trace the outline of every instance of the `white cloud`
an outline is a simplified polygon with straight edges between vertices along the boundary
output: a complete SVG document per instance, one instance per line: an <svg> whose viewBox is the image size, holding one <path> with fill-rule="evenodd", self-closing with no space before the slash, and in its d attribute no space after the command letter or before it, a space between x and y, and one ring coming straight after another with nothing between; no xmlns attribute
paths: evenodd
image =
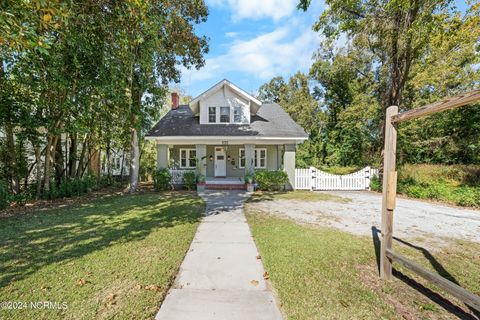
<svg viewBox="0 0 480 320"><path fill-rule="evenodd" d="M250 19L271 18L275 20L291 15L296 8L298 0L207 0L207 4L210 6L219 7L228 7L231 12L232 18L233 20L238 21L244 19Z"/></svg>
<svg viewBox="0 0 480 320"><path fill-rule="evenodd" d="M231 72L238 72L257 79L266 80L278 75L286 76L292 74L297 71L307 71L312 62L312 56L320 41L320 36L311 30L309 26L300 27L293 22L286 26L280 27L273 31L268 33L261 34L251 39L241 40L233 40L226 44L227 49L226 53L206 59L206 65L199 70L183 70L183 77L182 82L190 84L199 81L222 78L224 74Z"/></svg>

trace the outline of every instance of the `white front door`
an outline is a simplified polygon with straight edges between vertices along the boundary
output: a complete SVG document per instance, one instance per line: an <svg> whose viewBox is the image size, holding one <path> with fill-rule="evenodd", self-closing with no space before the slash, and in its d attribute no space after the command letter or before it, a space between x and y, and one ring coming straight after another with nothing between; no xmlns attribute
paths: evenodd
<svg viewBox="0 0 480 320"><path fill-rule="evenodd" d="M226 156L225 149L222 147L215 147L215 164L214 162L215 168L215 177L225 177L226 175Z"/></svg>

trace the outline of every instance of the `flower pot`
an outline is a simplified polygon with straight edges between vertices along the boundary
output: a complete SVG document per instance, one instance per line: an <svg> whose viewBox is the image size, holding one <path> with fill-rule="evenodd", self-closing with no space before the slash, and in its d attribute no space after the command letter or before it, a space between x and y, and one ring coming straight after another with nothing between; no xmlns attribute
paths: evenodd
<svg viewBox="0 0 480 320"><path fill-rule="evenodd" d="M252 183L246 183L247 191L248 192L254 192L254 184Z"/></svg>
<svg viewBox="0 0 480 320"><path fill-rule="evenodd" d="M205 191L205 188L206 184L204 183L197 183L197 193L200 193Z"/></svg>

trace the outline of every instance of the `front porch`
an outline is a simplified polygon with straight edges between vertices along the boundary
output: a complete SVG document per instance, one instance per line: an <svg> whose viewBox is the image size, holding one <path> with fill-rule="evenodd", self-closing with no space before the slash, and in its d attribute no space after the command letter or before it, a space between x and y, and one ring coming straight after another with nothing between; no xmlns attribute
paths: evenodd
<svg viewBox="0 0 480 320"><path fill-rule="evenodd" d="M287 188L292 189L294 185L295 173L295 145L287 144L231 144L227 141L222 141L222 144L157 144L157 168L170 168L172 176L172 184L179 185L183 183L183 173L186 171L194 171L198 175L202 175L206 177L207 188L228 188L232 186L245 186L244 178L246 174L253 174L258 170L285 170L289 176L289 184Z"/></svg>

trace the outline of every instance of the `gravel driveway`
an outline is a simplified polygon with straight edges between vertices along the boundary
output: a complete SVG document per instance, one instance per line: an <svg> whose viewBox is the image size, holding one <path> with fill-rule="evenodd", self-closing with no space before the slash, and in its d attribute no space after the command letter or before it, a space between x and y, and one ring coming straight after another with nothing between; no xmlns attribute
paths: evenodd
<svg viewBox="0 0 480 320"><path fill-rule="evenodd" d="M255 208L266 212L290 217L298 221L329 226L360 235L372 235L372 225L380 229L381 213L381 194L359 191L324 191L327 193L350 199L352 201L341 202L332 200L312 202L307 201L278 199L271 201L263 201L255 204ZM457 208L415 200L398 198L394 219L394 235L403 238L412 238L423 239L429 247L435 247L441 245L445 238L454 238L480 242L480 210ZM423 238L434 234L434 239Z"/></svg>

